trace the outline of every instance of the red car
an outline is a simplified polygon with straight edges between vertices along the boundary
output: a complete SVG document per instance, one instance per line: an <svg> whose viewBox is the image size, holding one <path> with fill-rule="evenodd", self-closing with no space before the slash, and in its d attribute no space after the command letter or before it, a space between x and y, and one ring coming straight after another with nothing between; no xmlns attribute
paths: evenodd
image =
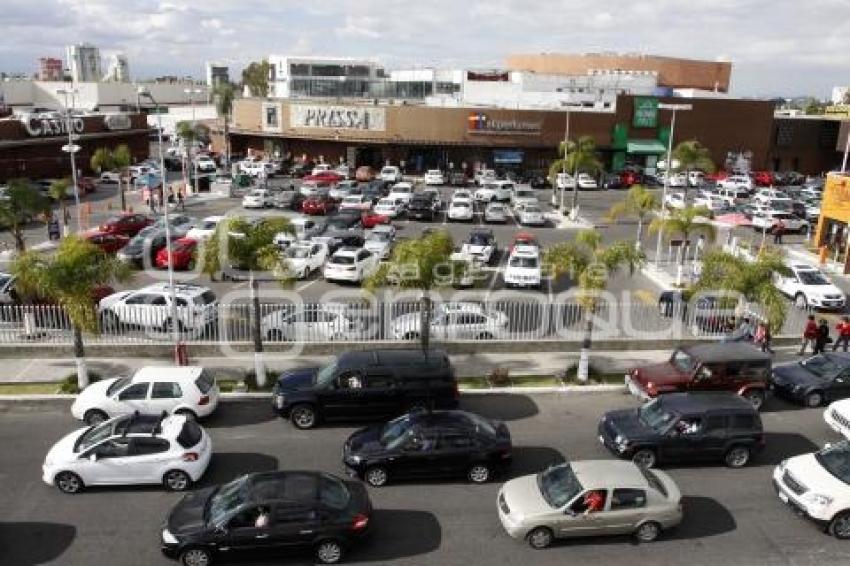
<svg viewBox="0 0 850 566"><path fill-rule="evenodd" d="M334 171L323 171L313 175L313 174L305 176L303 179L306 181L317 181L329 183L337 183L345 179L344 177L338 173Z"/></svg>
<svg viewBox="0 0 850 566"><path fill-rule="evenodd" d="M79 177L77 183L78 187L81 194L88 194L94 192L96 189L96 185L94 179L90 177Z"/></svg>
<svg viewBox="0 0 850 566"><path fill-rule="evenodd" d="M155 258L155 266L161 268L168 268L169 254L173 259L173 269L178 270L193 270L195 266L195 261L198 241L190 238L182 238L175 241L172 245L172 249L170 255L168 248L162 248L157 254Z"/></svg>
<svg viewBox="0 0 850 566"><path fill-rule="evenodd" d="M104 232L100 230L93 230L81 235L84 239L96 246L106 253L115 253L126 245L129 241L130 237L120 234Z"/></svg>
<svg viewBox="0 0 850 566"><path fill-rule="evenodd" d="M337 208L337 203L327 195L321 195L319 196L312 196L303 201L302 206L302 212L309 215L326 215L336 210Z"/></svg>
<svg viewBox="0 0 850 566"><path fill-rule="evenodd" d="M380 224L390 224L391 220L390 218L384 215L374 213L373 211L365 211L361 216L361 224L364 229L370 229Z"/></svg>
<svg viewBox="0 0 850 566"><path fill-rule="evenodd" d="M513 250L514 247L518 245L529 246L534 246L540 248L538 239L535 235L529 232L519 232L515 235L511 244L508 249L509 253Z"/></svg>
<svg viewBox="0 0 850 566"><path fill-rule="evenodd" d="M768 171L757 171L752 174L754 183L756 186L763 187L768 187L773 186L775 182L775 178L772 172Z"/></svg>
<svg viewBox="0 0 850 566"><path fill-rule="evenodd" d="M640 184L642 181L642 177L641 173L635 171L629 170L625 170L620 173L621 182L624 187L630 187L633 185Z"/></svg>
<svg viewBox="0 0 850 566"><path fill-rule="evenodd" d="M144 228L153 223L153 220L142 214L128 213L116 215L100 225L99 230L102 232L125 235L130 237L134 236Z"/></svg>

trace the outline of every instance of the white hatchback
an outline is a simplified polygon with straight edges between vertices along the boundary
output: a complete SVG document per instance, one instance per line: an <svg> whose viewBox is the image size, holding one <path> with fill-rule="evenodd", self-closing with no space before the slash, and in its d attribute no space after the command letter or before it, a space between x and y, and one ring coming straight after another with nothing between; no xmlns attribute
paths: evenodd
<svg viewBox="0 0 850 566"><path fill-rule="evenodd" d="M50 449L43 464L43 481L68 494L77 493L87 486L110 485L161 484L170 491L184 491L201 478L208 467L212 453L212 443L208 435L197 423L183 416L143 415L136 413L115 418L95 426L77 430L65 436Z"/></svg>
<svg viewBox="0 0 850 566"><path fill-rule="evenodd" d="M471 221L474 216L474 210L472 201L467 199L455 198L451 202L448 208L447 215L448 220Z"/></svg>
<svg viewBox="0 0 850 566"><path fill-rule="evenodd" d="M542 280L542 270L539 250L538 246L518 245L513 247L505 268L503 276L506 287L530 287L539 288Z"/></svg>
<svg viewBox="0 0 850 566"><path fill-rule="evenodd" d="M90 425L95 425L115 416L139 412L143 414L181 414L193 419L210 416L216 408L219 400L219 391L215 379L208 370L197 366L170 367L166 366L149 366L138 369L132 377L111 378L93 383L84 389L77 397L71 407L73 417Z"/></svg>

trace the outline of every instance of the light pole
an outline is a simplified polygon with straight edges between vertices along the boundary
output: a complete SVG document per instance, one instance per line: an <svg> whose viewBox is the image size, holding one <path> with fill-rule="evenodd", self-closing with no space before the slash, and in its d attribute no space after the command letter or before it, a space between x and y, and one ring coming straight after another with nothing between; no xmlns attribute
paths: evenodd
<svg viewBox="0 0 850 566"><path fill-rule="evenodd" d="M570 123L570 109L569 102L566 103L564 145L564 155L562 171L562 175L564 186L560 188L560 200L559 209L563 217L565 193L566 189L567 167L568 146ZM557 177L556 179L555 188L558 189Z"/></svg>
<svg viewBox="0 0 850 566"><path fill-rule="evenodd" d="M74 194L77 224L77 230L78 234L82 230L80 201L76 167L75 160L75 153L81 148L74 143L78 137L73 132L71 114L74 103L74 96L79 92L75 89L59 89L56 94L62 94L65 100L66 116L66 127L68 135L68 144L61 149L69 153L70 157L73 189ZM71 104L69 107L68 100L69 95L71 98Z"/></svg>
<svg viewBox="0 0 850 566"><path fill-rule="evenodd" d="M197 163L195 159L192 159L192 154L195 149L196 122L195 115L194 94L201 94L202 90L195 88L188 88L183 90L189 97L192 116L192 132L193 130L192 147L186 152L191 161L192 169L194 173L194 193L198 195L198 176Z"/></svg>
<svg viewBox="0 0 850 566"><path fill-rule="evenodd" d="M175 348L179 347L180 341L178 314L176 300L176 292L174 278L171 233L169 219L168 204L166 198L166 171L164 159L162 134L163 130L161 117L162 113L157 110L158 132L158 147L161 171L161 185L163 197L163 206L162 206L165 229L166 248L168 251L168 258L167 267L170 293L171 309L172 332ZM144 96L150 99L154 106L157 107L157 103L152 94L143 87L139 87L138 91L139 97ZM149 198L154 198L152 193Z"/></svg>
<svg viewBox="0 0 850 566"><path fill-rule="evenodd" d="M666 199L672 167L672 147L677 111L688 111L692 110L692 104L672 104L658 103L658 109L672 110L671 126L668 138L668 148L666 160L665 177L662 194L662 204L661 213L662 221L666 214ZM659 228L657 238L655 260L655 265L656 271L660 269L659 263L661 255L663 228L663 223ZM680 273L676 279L680 279L681 275Z"/></svg>

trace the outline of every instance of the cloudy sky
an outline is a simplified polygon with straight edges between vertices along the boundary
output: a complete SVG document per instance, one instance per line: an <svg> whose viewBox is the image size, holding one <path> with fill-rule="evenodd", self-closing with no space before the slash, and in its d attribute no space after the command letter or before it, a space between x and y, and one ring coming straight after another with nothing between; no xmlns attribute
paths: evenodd
<svg viewBox="0 0 850 566"><path fill-rule="evenodd" d="M116 51L127 52L134 78L170 74L203 76L205 60L225 60L236 71L247 62L271 54L323 55L376 58L390 68L415 66L466 67L498 67L508 54L526 52L637 52L733 62L733 93L748 96L813 94L826 97L833 85L850 83L850 59L846 45L850 34L850 0L315 0L196 0L0 0L0 71L34 73L38 56L64 57L64 45L85 41L98 45L104 56Z"/></svg>

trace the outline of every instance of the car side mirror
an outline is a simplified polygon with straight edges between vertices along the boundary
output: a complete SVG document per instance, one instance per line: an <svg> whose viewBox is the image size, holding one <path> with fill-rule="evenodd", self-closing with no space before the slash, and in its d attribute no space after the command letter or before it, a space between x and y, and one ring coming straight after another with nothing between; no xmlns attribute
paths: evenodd
<svg viewBox="0 0 850 566"><path fill-rule="evenodd" d="M98 458L96 453L93 453L89 455L88 459L92 462L96 462Z"/></svg>
<svg viewBox="0 0 850 566"><path fill-rule="evenodd" d="M830 449L832 447L832 443L827 443L824 445L824 449Z"/></svg>

